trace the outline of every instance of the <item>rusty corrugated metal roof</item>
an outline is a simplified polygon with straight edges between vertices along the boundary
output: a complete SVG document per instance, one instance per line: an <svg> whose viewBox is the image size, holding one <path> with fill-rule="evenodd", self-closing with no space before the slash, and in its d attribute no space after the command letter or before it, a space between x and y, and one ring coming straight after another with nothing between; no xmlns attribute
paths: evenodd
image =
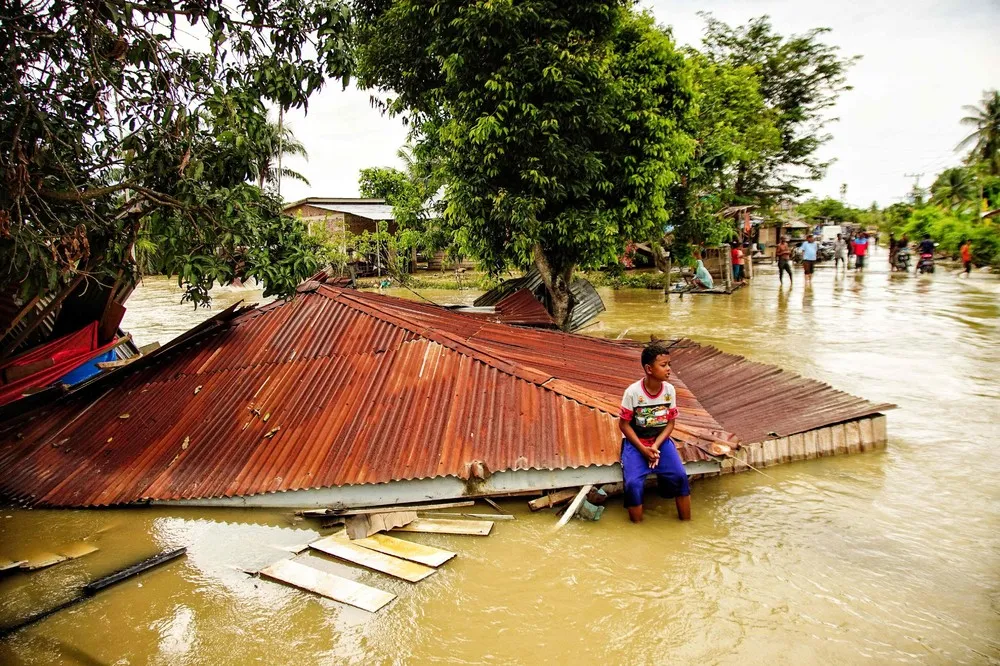
<svg viewBox="0 0 1000 666"><path fill-rule="evenodd" d="M886 403L876 404L833 388L822 382L797 375L771 365L750 361L741 356L723 352L713 347L700 345L690 340L680 340L671 351L671 367L685 379L689 387L713 416L728 430L747 442L757 442L773 437L783 437L834 424L862 418L892 409L896 406Z"/></svg>
<svg viewBox="0 0 1000 666"><path fill-rule="evenodd" d="M514 327L460 314L429 304L315 284L293 300L221 315L170 345L80 393L3 426L0 435L0 496L25 503L53 506L102 506L151 499L166 500L242 496L262 493L446 476L468 478L478 462L490 470L555 469L614 464L619 458L618 405L622 390L639 376L640 346L554 331ZM681 416L676 432L686 462L707 459L693 444L713 439L736 440L705 408L688 382L696 371L681 361L674 376ZM822 409L818 418L845 420Z"/></svg>
<svg viewBox="0 0 1000 666"><path fill-rule="evenodd" d="M530 326L546 328L554 328L555 324L545 307L526 289L520 289L505 297L498 302L495 307L500 316L500 321L507 324Z"/></svg>
<svg viewBox="0 0 1000 666"><path fill-rule="evenodd" d="M149 358L139 370L119 374L119 384L100 393L73 397L7 429L0 447L0 493L10 499L49 506L100 506L144 500L219 497L440 476L468 477L471 464L479 460L490 470L553 469L612 464L618 460L620 436L617 429L618 392L637 375L638 352L600 340L550 331L519 329L458 314L433 306L373 294L316 286L315 291L203 325L187 349L176 345ZM720 428L684 388L679 436L696 442L702 425ZM611 384L600 376L611 354L627 367ZM687 445L681 453L688 461L707 458L700 450ZM601 364L585 371L573 367L588 361Z"/></svg>

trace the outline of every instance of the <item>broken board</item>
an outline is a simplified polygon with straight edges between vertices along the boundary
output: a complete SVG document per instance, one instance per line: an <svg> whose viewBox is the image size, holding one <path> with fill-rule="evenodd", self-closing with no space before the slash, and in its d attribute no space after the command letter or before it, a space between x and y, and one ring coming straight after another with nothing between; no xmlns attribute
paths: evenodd
<svg viewBox="0 0 1000 666"><path fill-rule="evenodd" d="M461 519L454 520L440 519L425 519L419 518L405 526L395 528L391 531L465 535L488 536L494 524L490 521L469 520Z"/></svg>
<svg viewBox="0 0 1000 666"><path fill-rule="evenodd" d="M367 538L355 540L351 543L368 549L408 560L432 567L438 567L457 555L453 552L424 545L381 534L376 534Z"/></svg>
<svg viewBox="0 0 1000 666"><path fill-rule="evenodd" d="M27 557L20 567L22 570L33 571L45 568L69 560L76 559L97 551L99 549L91 544L83 543L75 543L63 547L57 552L41 552Z"/></svg>
<svg viewBox="0 0 1000 666"><path fill-rule="evenodd" d="M417 511L397 511L386 513L352 515L346 516L346 533L353 540L367 537L379 532L387 531L395 527L403 526L417 519Z"/></svg>
<svg viewBox="0 0 1000 666"><path fill-rule="evenodd" d="M311 548L367 568L394 576L410 582L417 582L434 573L434 569L420 564L355 545L339 535L322 538L309 544Z"/></svg>
<svg viewBox="0 0 1000 666"><path fill-rule="evenodd" d="M281 560L258 572L264 576L370 612L376 612L395 598L394 594L340 577L291 560Z"/></svg>

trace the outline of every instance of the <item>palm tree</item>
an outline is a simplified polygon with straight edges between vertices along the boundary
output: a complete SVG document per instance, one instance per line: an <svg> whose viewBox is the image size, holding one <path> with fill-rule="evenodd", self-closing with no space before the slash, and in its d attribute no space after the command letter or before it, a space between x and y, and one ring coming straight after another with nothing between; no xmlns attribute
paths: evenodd
<svg viewBox="0 0 1000 666"><path fill-rule="evenodd" d="M932 203L954 210L964 206L977 198L977 187L976 180L970 169L961 167L946 169L940 173L930 188Z"/></svg>
<svg viewBox="0 0 1000 666"><path fill-rule="evenodd" d="M960 122L965 125L972 126L976 129L957 146L955 150L962 150L972 145L972 152L978 159L987 163L991 175L1000 175L1000 91L995 89L991 91L985 91L983 99L979 106L967 105L962 108L970 115L965 116Z"/></svg>
<svg viewBox="0 0 1000 666"><path fill-rule="evenodd" d="M264 142L265 151L260 154L254 166L258 186L262 188L267 184L277 185L281 179L293 179L309 185L309 181L302 174L281 165L284 156L300 156L308 161L308 154L303 144L296 139L290 128L282 123L272 123L268 122L269 133Z"/></svg>

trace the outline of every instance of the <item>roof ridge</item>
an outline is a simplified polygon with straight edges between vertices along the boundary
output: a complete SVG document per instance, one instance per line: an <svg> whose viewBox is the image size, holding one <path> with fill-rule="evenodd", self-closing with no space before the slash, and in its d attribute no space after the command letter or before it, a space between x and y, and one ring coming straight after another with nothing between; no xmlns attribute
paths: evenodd
<svg viewBox="0 0 1000 666"><path fill-rule="evenodd" d="M335 300L346 301L369 315L399 326L459 353L466 355L504 373L518 378L591 408L617 417L617 408L604 401L598 399L587 391L566 380L561 379L532 367L498 357L494 353L471 341L445 331L433 329L414 322L402 315L385 313L374 308L360 298L343 290L337 290L327 285L321 285L320 290L327 290L334 293L326 296ZM465 317L459 313L450 313L443 308L441 313ZM485 324L479 326L480 331ZM553 379L558 383L552 384Z"/></svg>

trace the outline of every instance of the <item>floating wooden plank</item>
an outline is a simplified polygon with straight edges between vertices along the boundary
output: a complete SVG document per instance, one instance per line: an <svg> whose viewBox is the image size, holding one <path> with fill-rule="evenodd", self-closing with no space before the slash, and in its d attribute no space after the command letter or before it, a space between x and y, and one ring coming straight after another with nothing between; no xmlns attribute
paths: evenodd
<svg viewBox="0 0 1000 666"><path fill-rule="evenodd" d="M342 516L354 515L377 514L401 511L424 511L467 507L474 506L475 502L471 500L467 501L461 501L442 503L418 505L409 505L378 507L352 509L334 510L329 513Z"/></svg>
<svg viewBox="0 0 1000 666"><path fill-rule="evenodd" d="M507 512L504 511L498 503L491 499L487 497L482 497L483 501L489 505L498 513L503 515L507 515Z"/></svg>
<svg viewBox="0 0 1000 666"><path fill-rule="evenodd" d="M434 573L434 569L415 562L405 560L373 550L358 546L338 535L333 535L310 543L310 547L338 558L384 573L412 582L417 582Z"/></svg>
<svg viewBox="0 0 1000 666"><path fill-rule="evenodd" d="M557 529L563 527L577 512L588 494L593 487L592 485L586 485L581 488L572 502L558 522L556 526Z"/></svg>
<svg viewBox="0 0 1000 666"><path fill-rule="evenodd" d="M494 521L509 521L516 520L515 516L508 514L492 514L470 513L436 512L419 512L417 517L424 518L464 519L470 519Z"/></svg>
<svg viewBox="0 0 1000 666"><path fill-rule="evenodd" d="M492 521L433 519L419 518L403 527L396 528L392 531L464 535L488 536L494 524Z"/></svg>
<svg viewBox="0 0 1000 666"><path fill-rule="evenodd" d="M528 502L529 507L532 511L536 511L545 508L556 506L561 503L567 502L573 499L577 493L576 489L570 489L566 490L561 490L544 496Z"/></svg>
<svg viewBox="0 0 1000 666"><path fill-rule="evenodd" d="M376 612L394 599L396 595L290 560L281 560L258 572L263 576L370 612Z"/></svg>
<svg viewBox="0 0 1000 666"><path fill-rule="evenodd" d="M67 560L68 558L62 555L56 553L46 552L42 552L29 556L21 567L23 570L33 571L49 567Z"/></svg>
<svg viewBox="0 0 1000 666"><path fill-rule="evenodd" d="M381 534L376 534L370 537L353 541L351 543L368 549L408 560L432 567L438 567L457 555L453 552L424 545Z"/></svg>
<svg viewBox="0 0 1000 666"><path fill-rule="evenodd" d="M27 560L14 560L4 557L0 557L0 572L9 570L14 569L20 568L24 565L27 564Z"/></svg>
<svg viewBox="0 0 1000 666"><path fill-rule="evenodd" d="M417 519L417 511L397 511L388 513L351 515L346 517L346 533L352 539L358 539L367 537L379 532L384 532L396 527L405 525Z"/></svg>

